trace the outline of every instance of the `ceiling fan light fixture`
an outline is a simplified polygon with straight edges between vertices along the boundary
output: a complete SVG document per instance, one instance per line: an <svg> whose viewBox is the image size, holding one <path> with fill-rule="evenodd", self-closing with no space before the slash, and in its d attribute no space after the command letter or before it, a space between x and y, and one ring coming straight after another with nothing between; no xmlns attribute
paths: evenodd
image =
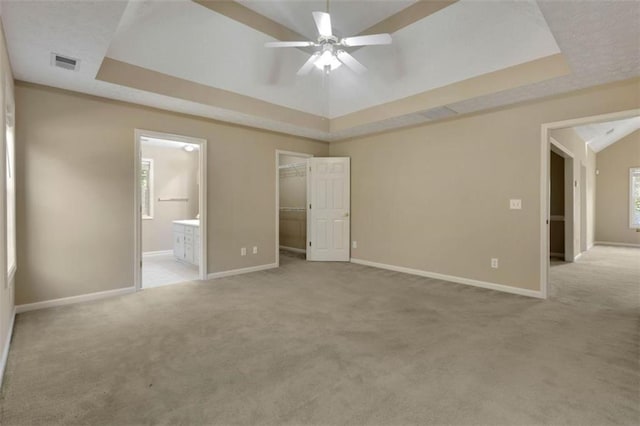
<svg viewBox="0 0 640 426"><path fill-rule="evenodd" d="M333 52L329 50L325 50L315 62L314 64L317 68L324 71L326 66L330 67L330 70L334 70L340 67L342 64L338 59Z"/></svg>

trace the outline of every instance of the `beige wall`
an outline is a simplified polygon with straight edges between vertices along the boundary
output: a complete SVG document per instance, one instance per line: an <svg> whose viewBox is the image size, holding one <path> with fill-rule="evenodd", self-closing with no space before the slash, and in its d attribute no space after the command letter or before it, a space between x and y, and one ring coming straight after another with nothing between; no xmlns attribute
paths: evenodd
<svg viewBox="0 0 640 426"><path fill-rule="evenodd" d="M307 191L306 166L300 170L285 169L280 172L280 189L279 193L280 201L280 207L289 208L293 207L298 208L305 208L307 200ZM306 249L306 229L307 225L306 218L306 210L304 211L280 211L279 224L279 229L280 245L299 249ZM304 162L305 158L293 157L282 155L279 163L283 165Z"/></svg>
<svg viewBox="0 0 640 426"><path fill-rule="evenodd" d="M331 144L331 156L351 156L352 183L352 239L358 241L358 248L352 250L352 257L360 259L527 289L538 290L540 285L540 188L541 124L545 123L630 109L640 106L640 86L638 79L474 115ZM509 198L522 198L523 210L509 210ZM491 269L490 260L493 256L500 259L500 269Z"/></svg>
<svg viewBox="0 0 640 426"><path fill-rule="evenodd" d="M597 182L596 223L596 240L600 242L609 242L640 245L640 233L629 227L629 169L633 167L640 167L640 130L631 134L596 154L596 162L599 173L596 178Z"/></svg>
<svg viewBox="0 0 640 426"><path fill-rule="evenodd" d="M143 143L141 147L142 158L153 159L153 176L154 196L152 202L154 207L153 219L142 219L142 249L144 253L149 252L173 250L173 235L172 220L195 219L198 212L198 151L187 152L179 148L149 145ZM158 198L188 198L187 202L179 201L158 201Z"/></svg>
<svg viewBox="0 0 640 426"><path fill-rule="evenodd" d="M208 139L208 273L275 263L275 150L279 149L321 155L329 154L326 143L238 126L44 87L21 83L16 86L18 140L18 255L21 260L17 277L16 302L21 304L133 286L133 257L134 129L138 128ZM240 247L259 246L259 254L240 257Z"/></svg>
<svg viewBox="0 0 640 426"><path fill-rule="evenodd" d="M0 175L0 188L4 188L6 184L5 170L6 158L6 137L5 128L7 121L5 105L13 103L14 94L13 77L7 53L3 27L0 21L0 123L0 162L3 166ZM7 273L1 273L0 286L0 368L5 368L3 363L5 352L8 348L10 334L14 316L14 292L15 286L14 279L7 283ZM0 232L0 271L7 271L7 250L5 225L6 221L6 201L3 195L0 199ZM18 267L22 260L18 255L17 260ZM1 384L3 371L0 371L0 382Z"/></svg>

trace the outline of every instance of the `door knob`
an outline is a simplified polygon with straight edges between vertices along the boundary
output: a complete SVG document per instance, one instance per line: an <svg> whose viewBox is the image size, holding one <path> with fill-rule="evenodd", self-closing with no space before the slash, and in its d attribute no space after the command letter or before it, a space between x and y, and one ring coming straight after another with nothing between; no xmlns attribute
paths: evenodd
<svg viewBox="0 0 640 426"><path fill-rule="evenodd" d="M349 217L349 213L348 212L344 214L344 217Z"/></svg>

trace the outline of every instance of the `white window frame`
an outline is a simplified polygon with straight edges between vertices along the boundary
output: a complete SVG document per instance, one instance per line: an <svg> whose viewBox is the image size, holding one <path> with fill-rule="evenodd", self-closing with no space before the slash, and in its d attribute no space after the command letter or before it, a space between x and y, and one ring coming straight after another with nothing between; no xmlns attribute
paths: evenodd
<svg viewBox="0 0 640 426"><path fill-rule="evenodd" d="M141 212L141 218L144 220L149 220L153 219L154 215L154 160L149 158L141 158L141 170L143 163L148 162L150 166L149 169L149 174L148 178L149 186L149 215L145 215L144 212ZM141 196L143 195L141 192Z"/></svg>
<svg viewBox="0 0 640 426"><path fill-rule="evenodd" d="M629 227L632 229L640 229L640 222L635 224L633 220L634 218L634 212L635 208L634 203L633 185L634 175L637 175L640 180L640 167L632 167L629 171Z"/></svg>

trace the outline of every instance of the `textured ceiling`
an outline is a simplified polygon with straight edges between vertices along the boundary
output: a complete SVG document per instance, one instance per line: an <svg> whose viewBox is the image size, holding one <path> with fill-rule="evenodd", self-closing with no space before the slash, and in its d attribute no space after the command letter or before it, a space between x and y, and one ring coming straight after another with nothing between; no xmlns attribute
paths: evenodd
<svg viewBox="0 0 640 426"><path fill-rule="evenodd" d="M596 123L574 127L574 129L583 140L597 153L637 130L640 129L640 117L636 117L627 119L600 123Z"/></svg>
<svg viewBox="0 0 640 426"><path fill-rule="evenodd" d="M12 65L17 79L150 106L318 139L331 141L434 120L457 113L464 114L639 76L640 70L640 2L613 2L541 1L536 3L515 1L487 2L462 1L395 32L393 46L358 49L354 54L371 69L363 79L355 80L347 73L326 82L320 74L298 79L291 77L306 57L304 50L292 49L285 52L269 52L262 45L272 37L187 1L162 2L90 1L31 2L4 0L1 11ZM552 53L554 49L562 52L571 69L571 74L446 105L447 109L404 113L333 132L314 129L253 114L250 110L233 110L97 80L96 75L106 56L207 85L224 85L227 90L321 116L335 117L465 78ZM331 12L343 14L333 19L336 30L356 33L414 3L410 1L345 1L331 2ZM308 1L261 1L245 0L244 5L302 34L315 31L309 11L324 2ZM50 67L51 51L81 59L79 71L71 72ZM485 38L487 46L474 46L472 42L480 42Z"/></svg>

